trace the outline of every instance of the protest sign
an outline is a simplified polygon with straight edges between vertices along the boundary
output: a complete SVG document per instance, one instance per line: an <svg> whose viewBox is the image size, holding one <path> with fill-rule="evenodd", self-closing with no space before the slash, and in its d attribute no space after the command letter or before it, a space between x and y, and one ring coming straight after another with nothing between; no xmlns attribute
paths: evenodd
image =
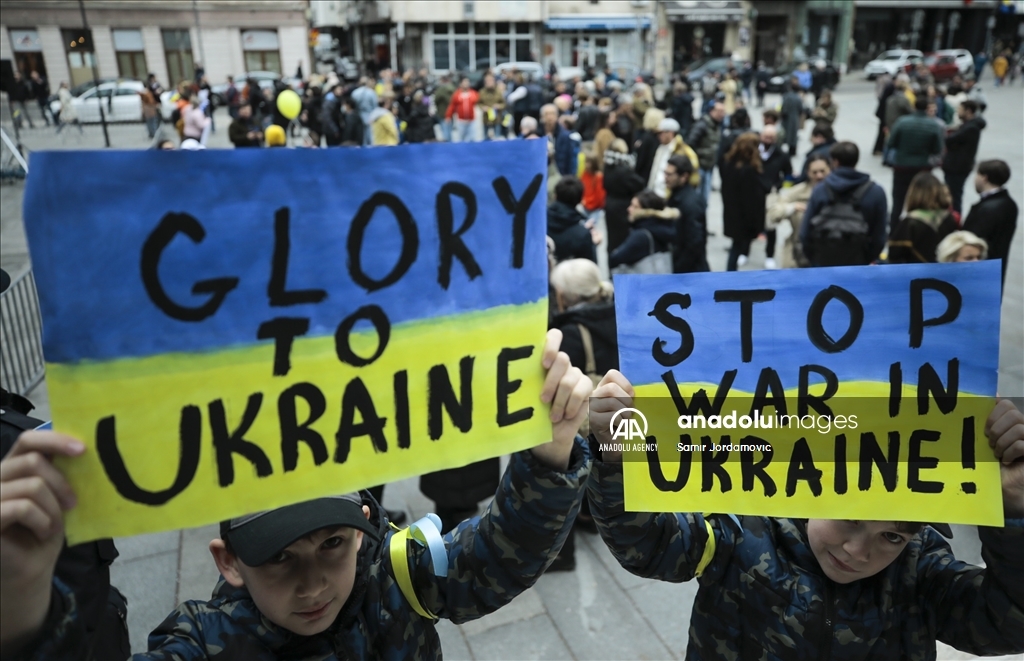
<svg viewBox="0 0 1024 661"><path fill-rule="evenodd" d="M698 511L786 517L922 521L1001 525L1003 520L999 470L984 434L984 422L993 406L997 380L1000 295L1000 263L991 261L969 264L900 265L615 278L620 368L636 387L635 413L612 420L613 441L624 453L625 506L632 511Z"/></svg>
<svg viewBox="0 0 1024 661"><path fill-rule="evenodd" d="M392 149L269 150L185 152L68 152L35 154L25 197L25 219L43 318L47 380L55 429L82 438L88 449L83 457L60 464L80 498L67 520L70 542L192 526L328 494L342 493L516 451L550 440L550 424L538 400L544 376L540 361L547 323L545 232L546 149L543 140L472 145L414 145Z"/></svg>

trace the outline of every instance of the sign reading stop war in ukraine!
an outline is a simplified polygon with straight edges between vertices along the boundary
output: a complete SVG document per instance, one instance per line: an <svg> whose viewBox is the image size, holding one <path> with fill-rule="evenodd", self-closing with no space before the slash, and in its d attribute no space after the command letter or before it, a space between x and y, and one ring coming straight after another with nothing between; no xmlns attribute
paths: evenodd
<svg viewBox="0 0 1024 661"><path fill-rule="evenodd" d="M550 440L550 425L538 399L544 376L540 360L547 322L545 183L546 147L542 140L468 145L414 145L392 149L258 150L187 152L37 152L26 191L25 218L43 319L47 380L55 429L85 441L85 456L61 464L80 499L67 521L70 542L198 525L328 494L342 493L516 451Z"/></svg>
<svg viewBox="0 0 1024 661"><path fill-rule="evenodd" d="M968 264L900 265L616 278L616 310L621 368L636 387L635 414L613 420L614 443L624 451L625 506L632 511L698 511L786 517L921 521L1003 525L999 470L984 433L984 422L993 406L997 380L1000 295L1000 263L988 261Z"/></svg>

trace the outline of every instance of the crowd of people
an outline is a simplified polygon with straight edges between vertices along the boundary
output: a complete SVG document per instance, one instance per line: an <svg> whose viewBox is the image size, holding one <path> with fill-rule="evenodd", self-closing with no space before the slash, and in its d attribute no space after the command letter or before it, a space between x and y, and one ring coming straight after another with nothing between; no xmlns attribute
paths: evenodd
<svg viewBox="0 0 1024 661"><path fill-rule="evenodd" d="M699 102L680 78L659 99L648 80L621 81L611 71L591 72L575 81L535 80L515 70L472 79L385 70L350 85L332 77L310 77L294 120L274 101L288 86L228 80L229 140L238 148L285 147L297 136L307 148L383 146L432 141L546 140L548 149L549 335L540 363L547 376L540 400L551 407L551 440L513 458L503 477L496 459L422 477L421 488L438 506L448 571L435 575L429 546L413 543L396 551L391 523L401 515L382 508L383 490L323 498L225 522L209 549L221 577L211 600L180 605L148 638L153 658L438 658L441 654L435 619L464 622L493 612L533 585L544 571L573 571L576 532L598 533L624 567L641 576L679 582L701 577L690 629L690 652L704 658L749 658L756 643L777 646L783 658L817 658L832 645L855 646L863 655L933 656L936 638L976 653L1020 653L1024 643L1024 416L1007 401L994 407L985 429L1001 465L1007 527L981 529L987 569L955 561L934 524L876 521L797 520L693 514L640 514L624 512L621 455L601 450L612 415L631 402L633 387L619 369L613 286L598 268L598 245L607 252L612 274L708 272L708 214L716 169L721 182L723 232L731 241L727 270L750 267L750 246L764 234L767 269L1002 259L1004 275L1018 210L1005 187L1012 173L1003 160L977 161L986 101L970 80L937 87L922 71L878 83L880 139L874 151L893 167L892 199L862 170L858 145L835 134L839 107L821 77L804 67L792 77L778 107L762 109L763 129L752 129L752 96L763 102L758 70L746 63L701 86ZM0 651L23 658L90 658L110 604L95 595L110 584L76 580L114 558L62 567L63 517L76 499L53 457L74 461L86 450L79 441L25 424L3 440L1 533L4 607ZM201 149L214 127L209 84L198 76L176 87L174 124L183 148ZM981 200L961 219L962 188L972 172ZM809 122L811 146L796 169L799 138ZM781 603L792 598L800 611L795 619L758 591ZM834 633L828 613L848 624L849 639ZM144 92L157 104L162 90L152 77ZM158 135L158 119L151 130L160 149L175 143ZM482 515L474 517L478 500L496 494Z"/></svg>

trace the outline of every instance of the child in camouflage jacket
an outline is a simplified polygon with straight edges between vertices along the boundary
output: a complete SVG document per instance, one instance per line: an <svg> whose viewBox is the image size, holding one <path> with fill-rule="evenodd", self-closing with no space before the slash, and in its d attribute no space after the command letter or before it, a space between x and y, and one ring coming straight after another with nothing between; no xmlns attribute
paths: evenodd
<svg viewBox="0 0 1024 661"><path fill-rule="evenodd" d="M515 454L485 515L467 520L443 537L448 570L438 577L429 548L410 541L401 557L409 563L415 606L401 588L388 549L392 534L385 512L369 495L355 501L319 499L260 514L222 523L222 537L209 545L222 575L209 602L186 601L149 635L149 653L134 656L139 659L441 659L440 643L434 624L436 617L462 623L493 612L530 587L559 552L576 515L590 466L588 446L575 434L584 418L592 383L558 349L562 334L550 330L542 361L548 372L540 400L551 404L552 442ZM51 547L63 539L60 511L74 505L74 497L63 478L44 456L81 454L83 446L75 440L52 432L27 432L9 455L17 461L4 466L2 536L4 618L0 638L0 653L28 658L83 658L73 594L52 576ZM267 519L276 519L276 526L292 526L276 546L268 536ZM17 479L37 477L41 492L22 488ZM295 524L303 517L313 516L314 524ZM7 608L16 598L22 608Z"/></svg>
<svg viewBox="0 0 1024 661"><path fill-rule="evenodd" d="M880 521L797 520L750 516L625 512L624 505L621 453L602 452L595 461L587 488L591 509L603 540L623 567L638 576L680 583L697 577L699 586L690 621L686 660L792 660L843 659L928 661L936 659L936 640L977 655L1011 654L1024 652L1024 416L1006 399L996 405L986 423L986 433L1001 467L1006 527L979 527L984 569L957 560L933 526ZM613 412L632 405L633 389L624 376L612 370L595 391L591 404L591 427L598 443L611 443L607 430ZM945 524L932 524L935 528L949 530Z"/></svg>

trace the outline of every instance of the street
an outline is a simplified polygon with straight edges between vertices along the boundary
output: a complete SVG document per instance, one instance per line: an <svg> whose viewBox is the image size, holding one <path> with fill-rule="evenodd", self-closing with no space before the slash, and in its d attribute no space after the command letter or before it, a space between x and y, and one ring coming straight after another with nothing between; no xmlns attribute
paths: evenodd
<svg viewBox="0 0 1024 661"><path fill-rule="evenodd" d="M437 625L446 659L683 659L688 637L687 626L697 583L672 584L637 578L621 568L597 536L577 534L576 570L544 575L537 585L497 613L458 627L444 620ZM206 545L218 534L216 525L115 540L121 554L111 569L111 581L127 595L133 652L146 650L146 635L182 600L208 599L218 574ZM1012 175L1007 188L1018 205L1024 203L1024 141L1021 136L1024 101L1019 87L985 87L988 103L978 160L999 158L1010 164ZM1019 225L1013 240L1001 311L999 393L1007 397L1024 398L1024 231ZM857 71L847 75L833 97L840 107L834 129L838 139L855 141L862 151L858 169L867 172L889 193L893 174L871 152L876 130L874 86ZM0 186L0 264L15 278L30 267L21 213L24 182ZM100 126L87 126L81 135L73 126L58 136L51 127L21 131L21 141L29 151L103 148ZM431 503L419 492L418 477L388 485L383 503L390 509L406 510L413 521L430 511ZM730 241L721 234L722 196L714 193L708 211L708 258L712 271L724 271ZM143 149L151 145L141 123L110 126L111 145L118 149ZM955 536L951 544L959 559L980 564L980 545L974 528L954 525ZM222 110L216 114L217 131L211 135L208 148L227 148L228 115ZM27 396L37 405L36 416L49 419L45 382ZM764 239L755 242L745 270L759 270L764 264ZM792 165L798 170L808 149L809 122ZM939 660L976 658L940 645ZM964 213L979 199L969 179L964 196ZM760 111L750 108L755 129L761 127ZM10 134L11 125L4 107L3 126ZM768 106L778 104L778 95L767 96Z"/></svg>

